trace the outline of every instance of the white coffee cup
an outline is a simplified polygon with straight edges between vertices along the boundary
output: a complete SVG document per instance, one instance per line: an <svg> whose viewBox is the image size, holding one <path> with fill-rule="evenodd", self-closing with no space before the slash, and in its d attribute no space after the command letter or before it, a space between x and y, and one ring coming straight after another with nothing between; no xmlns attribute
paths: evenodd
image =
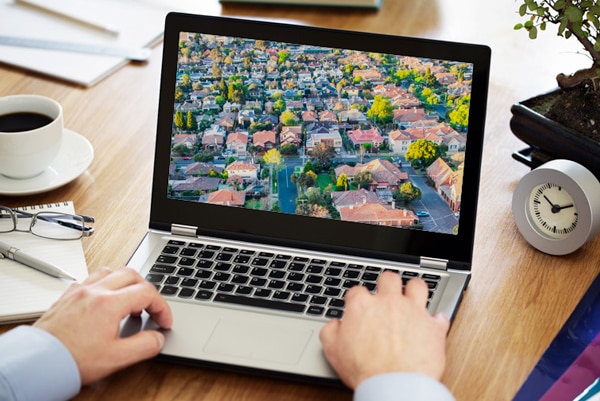
<svg viewBox="0 0 600 401"><path fill-rule="evenodd" d="M13 95L0 98L0 174L15 179L25 179L34 177L43 173L58 155L62 142L64 128L62 106L56 101L47 97L36 95Z"/></svg>

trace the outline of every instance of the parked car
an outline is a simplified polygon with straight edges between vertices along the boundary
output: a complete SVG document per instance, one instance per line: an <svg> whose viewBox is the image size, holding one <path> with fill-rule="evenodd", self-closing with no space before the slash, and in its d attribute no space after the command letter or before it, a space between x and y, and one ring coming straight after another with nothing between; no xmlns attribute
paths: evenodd
<svg viewBox="0 0 600 401"><path fill-rule="evenodd" d="M417 211L416 210L416 215L419 217L427 217L431 215L426 211L422 210L421 210Z"/></svg>

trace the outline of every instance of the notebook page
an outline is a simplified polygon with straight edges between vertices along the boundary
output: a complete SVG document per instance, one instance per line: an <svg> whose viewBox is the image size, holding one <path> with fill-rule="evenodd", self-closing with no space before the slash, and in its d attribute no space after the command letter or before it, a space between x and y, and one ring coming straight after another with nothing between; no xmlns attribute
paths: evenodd
<svg viewBox="0 0 600 401"><path fill-rule="evenodd" d="M118 27L119 35L115 36L56 15L17 3L12 0L0 0L0 35L46 40L85 43L107 46L132 47L147 47L157 43L162 39L164 20L167 10L145 4L137 0L53 0L51 3L76 15L85 15L92 19ZM91 86L117 69L126 64L127 60L120 57L35 48L0 45L0 61L12 65L25 68L86 86Z"/></svg>
<svg viewBox="0 0 600 401"><path fill-rule="evenodd" d="M0 322L5 323L33 319L40 316L44 312L56 301L73 281L56 278L14 261L6 259L0 259ZM81 240L67 241L60 241L41 238L30 233L16 232L0 233L0 241L10 244L38 258L52 263L60 267L81 281L85 279L88 274L86 262ZM20 209L33 213L44 210L74 213L73 203L69 201L47 205L32 206Z"/></svg>

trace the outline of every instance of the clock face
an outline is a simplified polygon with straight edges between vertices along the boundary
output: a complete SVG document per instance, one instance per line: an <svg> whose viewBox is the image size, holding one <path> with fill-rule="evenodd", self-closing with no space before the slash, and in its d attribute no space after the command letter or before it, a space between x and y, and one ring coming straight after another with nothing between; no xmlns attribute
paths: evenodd
<svg viewBox="0 0 600 401"><path fill-rule="evenodd" d="M575 231L578 221L578 214L576 205L570 193L564 188L558 184L550 183L544 183L534 187L531 192L528 204L528 209L532 225L542 234L555 239L559 239L566 238Z"/></svg>

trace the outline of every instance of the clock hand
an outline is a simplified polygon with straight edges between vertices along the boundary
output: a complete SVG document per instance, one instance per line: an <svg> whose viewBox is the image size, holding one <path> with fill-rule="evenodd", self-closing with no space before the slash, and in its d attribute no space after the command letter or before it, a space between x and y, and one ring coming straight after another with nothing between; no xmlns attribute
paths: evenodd
<svg viewBox="0 0 600 401"><path fill-rule="evenodd" d="M558 206L558 210L560 210L572 207L575 205L572 204L567 204L569 205L562 206Z"/></svg>
<svg viewBox="0 0 600 401"><path fill-rule="evenodd" d="M550 201L548 197L544 194L543 196L544 198L553 208L557 206L551 201Z"/></svg>

